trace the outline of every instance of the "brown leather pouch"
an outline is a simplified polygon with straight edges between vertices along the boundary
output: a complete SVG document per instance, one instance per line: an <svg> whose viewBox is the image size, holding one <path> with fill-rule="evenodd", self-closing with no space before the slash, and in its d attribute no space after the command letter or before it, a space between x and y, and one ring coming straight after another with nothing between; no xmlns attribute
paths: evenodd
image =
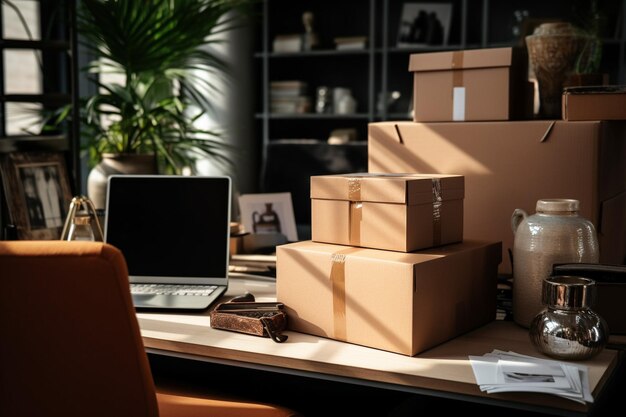
<svg viewBox="0 0 626 417"><path fill-rule="evenodd" d="M235 299L228 302L219 304L210 314L210 324L212 328L232 331L265 337L269 337L277 343L281 343L287 340L287 336L280 333L286 329L287 317L282 303L272 302L239 301Z"/></svg>

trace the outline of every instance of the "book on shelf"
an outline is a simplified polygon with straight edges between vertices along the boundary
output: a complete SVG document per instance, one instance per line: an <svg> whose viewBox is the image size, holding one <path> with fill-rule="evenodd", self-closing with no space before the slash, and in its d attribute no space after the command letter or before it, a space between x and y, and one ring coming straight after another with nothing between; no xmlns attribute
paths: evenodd
<svg viewBox="0 0 626 417"><path fill-rule="evenodd" d="M270 96L279 98L282 97L296 97L304 95L306 92L307 87L307 83L296 80L291 81L274 81L270 82Z"/></svg>
<svg viewBox="0 0 626 417"><path fill-rule="evenodd" d="M286 35L278 35L274 38L273 43L273 51L282 53L289 52L300 52L303 46L303 42L302 35L298 34L290 34Z"/></svg>
<svg viewBox="0 0 626 417"><path fill-rule="evenodd" d="M349 37L337 37L333 39L336 45L336 50L361 50L366 48L367 44L367 36L351 36Z"/></svg>
<svg viewBox="0 0 626 417"><path fill-rule="evenodd" d="M307 96L297 96L295 97L271 97L270 104L270 110L272 113L293 114L298 114L307 113L311 111L311 98Z"/></svg>

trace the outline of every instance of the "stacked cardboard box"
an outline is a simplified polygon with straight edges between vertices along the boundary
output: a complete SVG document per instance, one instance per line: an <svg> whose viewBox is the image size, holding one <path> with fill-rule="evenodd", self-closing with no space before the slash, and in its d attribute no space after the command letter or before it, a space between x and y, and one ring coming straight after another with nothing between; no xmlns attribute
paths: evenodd
<svg viewBox="0 0 626 417"><path fill-rule="evenodd" d="M419 122L454 121L474 121L524 119L532 116L532 100L533 84L528 82L527 57L523 49L507 47L486 49L411 54L408 70L413 73L414 83L413 99L414 109L414 121Z"/></svg>
<svg viewBox="0 0 626 417"><path fill-rule="evenodd" d="M501 251L500 244L471 241L410 253L378 250L305 241L277 247L277 297L287 308L289 329L408 355L413 355L495 319L496 285L496 273Z"/></svg>
<svg viewBox="0 0 626 417"><path fill-rule="evenodd" d="M573 198L581 201L581 215L593 221L599 234L603 263L625 263L626 251L626 122L510 121L530 117L532 104L524 57L509 47L492 50L446 52L411 56L410 69L414 74L414 122L370 123L368 145L369 176L351 174L311 178L313 242L301 242L277 248L277 298L287 305L291 329L410 355L415 354L494 319L497 267L512 249L511 215L517 207L533 213L536 201L542 198ZM449 181L448 192L456 187L450 184L463 178L464 190L443 203L454 210L446 214L445 223L455 231L441 242L432 233L432 190L425 202L428 209L415 216L425 221L416 228L411 220L411 174L425 175ZM499 272L511 273L511 262L503 262ZM461 243L422 248L467 239ZM358 196L354 196L354 184L358 183Z"/></svg>
<svg viewBox="0 0 626 417"><path fill-rule="evenodd" d="M464 179L462 175L372 174L359 174L352 174L316 176L311 177L312 220L312 237L314 241L407 252L462 241L463 217Z"/></svg>
<svg viewBox="0 0 626 417"><path fill-rule="evenodd" d="M626 86L590 86L588 87L573 87L565 88L562 98L562 111L563 119L571 121L608 120L626 120Z"/></svg>
<svg viewBox="0 0 626 417"><path fill-rule="evenodd" d="M499 240L503 242L503 258L512 248L514 235L511 229L511 215L517 207L534 214L537 199L546 198L570 198L580 200L580 215L592 221L598 232L601 262L621 264L626 260L626 135L626 122L515 121L511 122L471 122L435 123L387 122L370 124L368 146L369 170L379 172L442 172L455 172L465 176L466 196L464 202L464 237L470 239ZM511 262L502 262L501 273L511 273Z"/></svg>
<svg viewBox="0 0 626 417"><path fill-rule="evenodd" d="M497 268L500 261L500 243L478 241L441 245L462 240L464 177L459 175L369 174L311 176L312 218L313 242L301 242L277 247L277 299L286 305L291 329L409 355L415 354L493 320L495 316ZM418 247L431 249L416 252L408 252ZM337 242L343 246L320 242Z"/></svg>
<svg viewBox="0 0 626 417"><path fill-rule="evenodd" d="M464 175L466 183L466 197L464 201L464 238L502 241L503 259L508 259L513 247L514 236L511 227L511 216L516 207L532 214L537 200L544 198L570 198L579 200L581 205L580 215L594 222L600 242L600 263L626 264L626 123L623 109L624 89L616 86L566 89L563 98L563 118L568 121L540 120L510 121L527 112L513 112L516 103L525 109L530 100L524 95L524 82L515 76L521 67L506 49L494 50L466 51L415 55L411 57L410 70L414 72L414 90L415 122L384 122L369 124L368 155L368 169L372 172L454 173ZM619 311L614 298L604 297L597 304L613 305L608 311ZM501 263L500 272L507 274L512 270L513 260ZM622 284L615 290L626 297L626 285ZM607 321L619 324L619 317L606 316ZM441 91L439 95L433 88L436 83ZM434 102L433 108L428 108L428 102Z"/></svg>

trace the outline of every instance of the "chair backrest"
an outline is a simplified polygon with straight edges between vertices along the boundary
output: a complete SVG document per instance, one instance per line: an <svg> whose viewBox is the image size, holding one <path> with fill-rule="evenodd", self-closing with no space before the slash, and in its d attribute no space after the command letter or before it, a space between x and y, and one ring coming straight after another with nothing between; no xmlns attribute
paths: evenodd
<svg viewBox="0 0 626 417"><path fill-rule="evenodd" d="M21 242L0 242L0 416L158 416L155 388L129 291L128 274L124 258L120 251L110 245L92 242L39 241Z"/></svg>

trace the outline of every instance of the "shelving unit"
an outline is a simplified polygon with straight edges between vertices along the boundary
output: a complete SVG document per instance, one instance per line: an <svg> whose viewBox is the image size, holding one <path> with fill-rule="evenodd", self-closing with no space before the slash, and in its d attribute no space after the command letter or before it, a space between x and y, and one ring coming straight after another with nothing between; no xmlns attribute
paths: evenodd
<svg viewBox="0 0 626 417"><path fill-rule="evenodd" d="M409 55L414 53L498 47L520 45L525 27L514 20L514 10L526 10L535 24L539 21L553 20L576 21L574 2L567 0L514 0L505 2L490 0L448 0L431 2L452 4L452 14L448 44L444 45L421 45L413 47L397 47L396 42L404 3L420 3L411 1L389 0L344 0L340 1L318 0L265 0L262 5L262 20L255 57L258 80L256 113L261 151L261 191L291 191L293 195L304 192L294 189L279 190L275 184L267 184L266 177L269 145L275 140L302 139L312 139L325 142L333 128L352 128L357 130L358 141L365 147L368 123L389 120L409 120L412 89L412 74L408 72ZM357 114L349 115L315 114L270 114L270 81L299 80L308 82L308 94L314 103L315 87L322 86L350 88L358 103ZM603 70L609 74L611 83L625 83L626 23L621 11L626 9L626 1L599 0L601 9L607 17L604 47ZM314 26L322 41L319 49L290 53L276 53L272 51L272 43L276 35L304 33L301 17L304 11L312 11L316 20ZM368 36L367 49L352 51L335 51L332 40L335 36ZM393 109L377 105L378 96L386 97L392 91L399 91L401 96ZM306 176L309 172L285 172L285 174ZM296 207L296 217L307 219L308 212L299 216ZM518 26L520 36L513 33L514 24ZM366 161L362 161L360 168L366 168ZM581 5L588 5L588 1L580 1Z"/></svg>
<svg viewBox="0 0 626 417"><path fill-rule="evenodd" d="M28 40L4 38L4 17L0 8L0 64L0 152L6 152L26 148L30 150L42 149L47 150L67 151L69 156L68 165L71 172L75 172L73 168L79 165L78 146L71 138L78 137L78 124L70 125L67 131L45 135L9 134L6 104L13 103L34 103L41 104L43 108L52 110L77 101L77 64L76 60L77 42L74 26L76 11L76 0L62 0L58 1L40 0L37 6L41 38ZM6 68L5 57L7 51L30 51L40 54L42 93L6 93ZM74 176L72 185L78 187L78 176ZM74 106L72 110L78 112L78 107ZM17 8L21 7L18 1Z"/></svg>
<svg viewBox="0 0 626 417"><path fill-rule="evenodd" d="M37 15L26 24L36 26L40 34L37 38L23 39L13 39L4 26L19 21L23 29L23 22L14 16L13 5L23 12L27 2L14 2L8 6L3 3L0 14L0 154L12 152L41 151L63 152L73 192L80 189L79 123L69 123L59 131L32 135L20 132L16 133L7 109L11 104L22 103L40 104L42 109L55 110L64 105L78 103L78 81L77 42L75 26L76 8L76 0L40 0L30 2ZM41 92L12 92L6 90L11 81L7 79L10 71L7 61L7 54L16 51L39 54L38 64ZM3 236L6 222L6 201L3 189L0 193L0 240ZM71 120L78 120L79 106L73 104ZM12 14L8 17L3 14L5 10ZM28 30L36 29L30 26Z"/></svg>

